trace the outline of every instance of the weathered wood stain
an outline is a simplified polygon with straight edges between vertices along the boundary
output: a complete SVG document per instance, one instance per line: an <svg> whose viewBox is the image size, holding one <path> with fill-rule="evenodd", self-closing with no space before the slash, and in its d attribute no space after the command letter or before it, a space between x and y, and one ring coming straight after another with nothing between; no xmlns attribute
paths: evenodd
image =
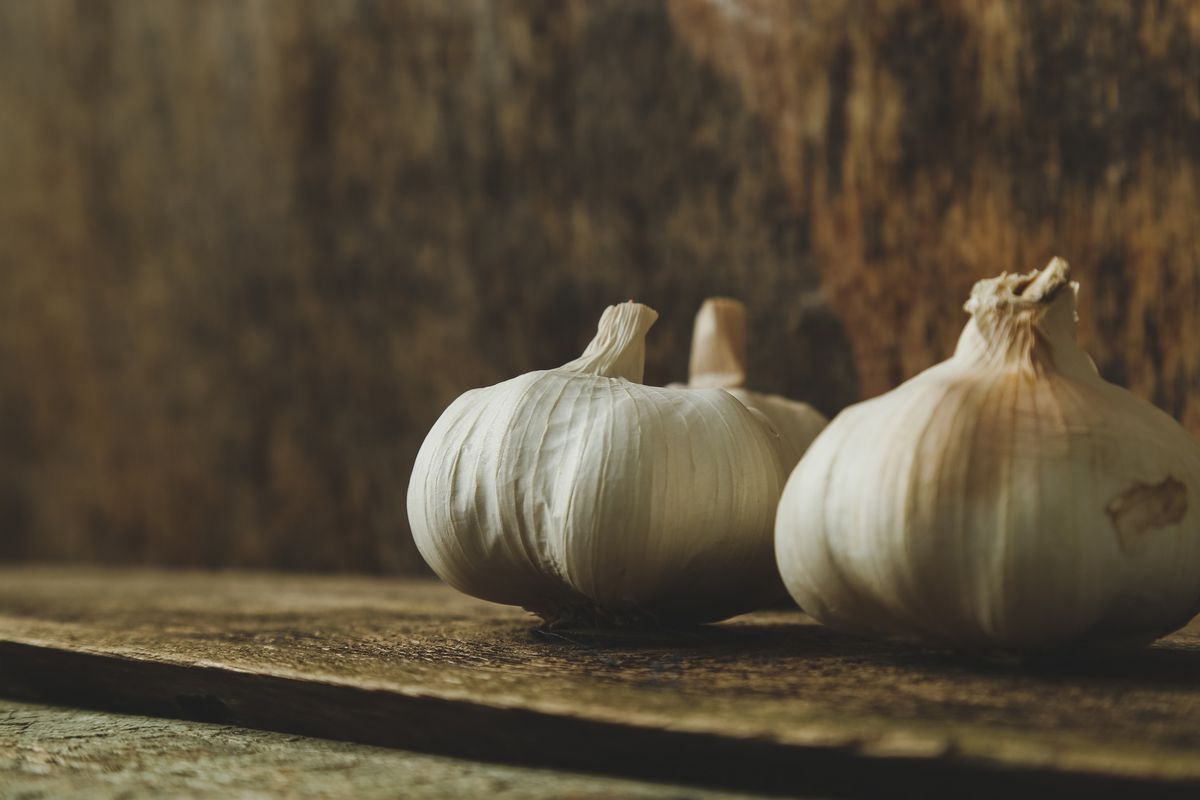
<svg viewBox="0 0 1200 800"><path fill-rule="evenodd" d="M1081 335L1103 372L1200 430L1200 7L1186 0L1076 4L938 0L791 2L784 0L607 0L603 2L188 2L184 0L0 1L0 456L0 556L321 569L414 570L420 563L407 535L403 496L415 449L440 410L462 390L565 361L579 351L603 305L634 296L663 312L649 342L648 379L662 383L683 377L692 315L706 294L740 296L751 308L751 385L810 400L827 412L881 391L947 355L964 320L961 305L973 280L1005 270L1029 270L1063 254L1082 280Z"/></svg>

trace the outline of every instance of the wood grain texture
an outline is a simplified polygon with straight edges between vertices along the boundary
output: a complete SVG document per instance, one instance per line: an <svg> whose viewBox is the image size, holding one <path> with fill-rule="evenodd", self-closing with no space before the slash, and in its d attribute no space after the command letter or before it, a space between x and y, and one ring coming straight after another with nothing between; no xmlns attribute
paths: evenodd
<svg viewBox="0 0 1200 800"><path fill-rule="evenodd" d="M1188 0L1098 2L683 0L330 1L0 0L0 430L0 557L384 571L418 570L402 500L415 449L439 412L462 390L563 362L579 351L604 304L634 297L663 312L648 351L648 379L661 384L684 376L691 318L704 295L735 295L751 308L750 385L812 401L826 413L884 390L947 354L964 319L960 308L972 280L1066 256L1083 282L1081 333L1104 373L1200 429L1200 9Z"/></svg>
<svg viewBox="0 0 1200 800"><path fill-rule="evenodd" d="M959 661L935 651L856 639L817 627L796 611L765 612L697 631L612 637L583 632L548 637L531 632L532 619L522 612L472 600L431 581L27 569L0 571L0 693L224 722L468 757L686 783L785 793L874 795L902 784L985 797L1050 790L1194 796L1200 784L1199 628L1194 625L1130 660L1062 665L1037 671Z"/></svg>
<svg viewBox="0 0 1200 800"><path fill-rule="evenodd" d="M794 212L809 221L810 241L821 284L852 342L863 394L874 395L946 356L963 324L959 308L974 280L1004 271L1023 272L1043 265L1055 254L1068 258L1084 286L1080 315L1083 341L1106 375L1142 394L1200 431L1200 261L1200 9L1190 0L1088 3L963 0L800 4L781 0L670 0L676 29L700 57L737 82L742 99L767 123Z"/></svg>
<svg viewBox="0 0 1200 800"><path fill-rule="evenodd" d="M221 798L333 798L447 800L488 797L503 800L612 800L616 798L655 800L736 800L750 795L484 763L215 724L43 706L0 700L0 796L25 800L127 800L132 797Z"/></svg>

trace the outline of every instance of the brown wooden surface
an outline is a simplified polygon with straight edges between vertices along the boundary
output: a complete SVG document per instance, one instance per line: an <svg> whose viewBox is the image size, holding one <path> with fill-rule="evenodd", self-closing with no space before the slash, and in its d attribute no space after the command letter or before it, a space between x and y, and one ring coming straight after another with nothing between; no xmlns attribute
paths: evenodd
<svg viewBox="0 0 1200 800"><path fill-rule="evenodd" d="M133 798L185 798L224 800L274 798L353 798L357 800L465 800L484 797L499 800L614 800L735 800L752 796L697 788L485 763L224 725L28 704L0 699L0 797L24 800L129 800Z"/></svg>
<svg viewBox="0 0 1200 800"><path fill-rule="evenodd" d="M396 0L209 0L0 0L0 525L0 557L411 572L421 566L408 536L402 497L417 446L439 412L462 391L575 356L605 304L634 297L663 312L648 345L648 379L661 384L684 376L692 315L706 294L739 296L751 309L750 386L810 400L826 412L885 389L946 355L964 319L961 307L972 280L1066 256L1083 282L1081 333L1103 371L1200 430L1200 5L1191 0L1082 2L994 0L572 0Z"/></svg>
<svg viewBox="0 0 1200 800"><path fill-rule="evenodd" d="M532 618L520 611L471 600L435 582L186 573L25 569L0 571L0 694L179 716L482 759L771 792L870 794L907 784L987 795L1037 790L1200 792L1200 631L1194 626L1129 659L1028 669L1002 664L968 662L934 651L849 637L818 627L794 610L763 612L699 631L649 634L534 634Z"/></svg>

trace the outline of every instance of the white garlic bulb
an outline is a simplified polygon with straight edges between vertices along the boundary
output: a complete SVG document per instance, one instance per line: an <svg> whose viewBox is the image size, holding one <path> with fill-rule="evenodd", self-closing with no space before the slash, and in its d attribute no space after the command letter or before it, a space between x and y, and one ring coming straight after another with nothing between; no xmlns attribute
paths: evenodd
<svg viewBox="0 0 1200 800"><path fill-rule="evenodd" d="M746 379L746 311L743 302L728 298L709 298L702 305L695 319L689 368L688 386L695 388L723 388L749 408L754 409L766 416L783 440L785 465L789 472L828 421L821 413L807 404L777 395L754 392L745 389Z"/></svg>
<svg viewBox="0 0 1200 800"><path fill-rule="evenodd" d="M581 357L557 369L535 372L462 395L438 419L419 451L408 491L408 512L417 547L436 574L461 591L490 601L521 606L540 615L550 624L695 623L727 618L786 596L774 565L772 521L785 477L778 435L725 391L657 388L643 385L644 336L658 315L645 305L625 303L606 309L595 337Z"/></svg>
<svg viewBox="0 0 1200 800"><path fill-rule="evenodd" d="M1184 624L1200 607L1200 446L1172 417L1102 378L1074 337L1076 291L1065 261L1055 258L1043 271L979 281L965 307L971 316L952 357L888 393L844 410L818 437L788 481L777 518L776 543L781 575L794 598L819 621L846 629L936 640L965 649L1028 655L1080 646L1143 644Z"/></svg>

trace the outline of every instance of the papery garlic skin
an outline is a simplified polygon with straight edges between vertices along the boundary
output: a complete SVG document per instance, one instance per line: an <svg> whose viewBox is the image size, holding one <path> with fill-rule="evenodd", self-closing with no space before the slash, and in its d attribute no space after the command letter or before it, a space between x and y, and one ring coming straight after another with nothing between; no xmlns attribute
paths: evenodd
<svg viewBox="0 0 1200 800"><path fill-rule="evenodd" d="M734 299L716 297L705 300L697 314L694 325L687 386L694 388L723 388L748 407L761 413L768 419L783 440L785 464L789 472L829 420L808 404L777 395L754 392L746 389L746 312L744 304Z"/></svg>
<svg viewBox="0 0 1200 800"><path fill-rule="evenodd" d="M557 369L535 372L462 395L448 408L430 431L417 457L408 492L408 512L417 548L436 573L461 591L491 601L525 607L553 624L601 624L651 621L682 623L714 621L756 608L785 595L774 566L773 518L785 476L777 436L726 392L664 389L642 385L645 334L658 315L637 303L625 303L606 310L596 337L581 357Z"/></svg>
<svg viewBox="0 0 1200 800"><path fill-rule="evenodd" d="M725 390L745 405L765 416L780 437L784 463L787 470L793 469L811 444L828 423L827 419L808 404L778 395L753 392L742 388L732 387Z"/></svg>
<svg viewBox="0 0 1200 800"><path fill-rule="evenodd" d="M1104 381L1075 339L1075 295L1065 260L1056 259L1040 272L979 282L965 308L972 314L953 356L888 393L843 411L819 436L787 482L776 523L777 557L786 586L800 605L821 622L846 629L934 640L967 649L1028 655L1085 645L1143 644L1186 623L1200 607L1200 445L1174 419L1128 391Z"/></svg>

